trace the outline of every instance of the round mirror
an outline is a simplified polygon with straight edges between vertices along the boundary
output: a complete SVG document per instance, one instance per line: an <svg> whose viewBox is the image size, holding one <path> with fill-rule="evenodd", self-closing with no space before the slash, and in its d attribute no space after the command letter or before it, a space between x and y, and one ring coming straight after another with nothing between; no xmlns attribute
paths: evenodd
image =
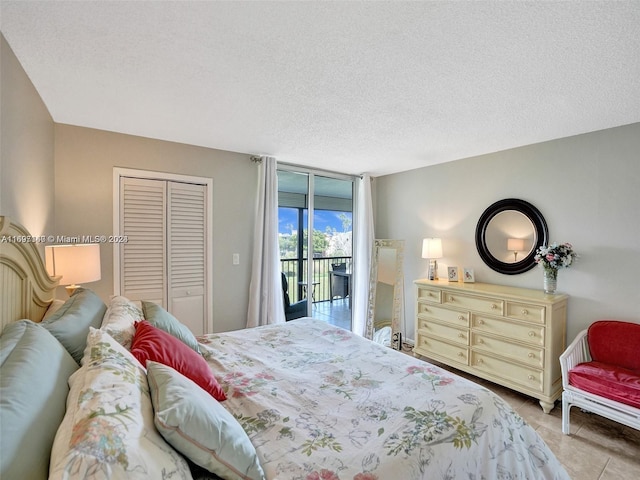
<svg viewBox="0 0 640 480"><path fill-rule="evenodd" d="M534 256L538 247L548 243L548 229L544 218L537 208L524 200L514 199L505 199L497 202L488 207L481 216L478 222L476 230L476 246L481 257L488 266L499 273L508 274L519 274L529 270L535 266Z"/></svg>

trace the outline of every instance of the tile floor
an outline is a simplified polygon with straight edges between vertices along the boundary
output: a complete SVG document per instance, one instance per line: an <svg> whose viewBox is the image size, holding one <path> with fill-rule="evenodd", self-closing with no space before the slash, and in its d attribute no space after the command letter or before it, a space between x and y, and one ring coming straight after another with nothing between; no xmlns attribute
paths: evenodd
<svg viewBox="0 0 640 480"><path fill-rule="evenodd" d="M573 480L640 480L640 431L622 425L595 414L584 412L575 406L571 410L571 435L563 435L561 428L561 401L556 401L556 407L548 414L544 414L537 400L484 380L478 378L444 365L439 366L483 385L502 397L537 431L561 462ZM404 349L410 353L410 347Z"/></svg>

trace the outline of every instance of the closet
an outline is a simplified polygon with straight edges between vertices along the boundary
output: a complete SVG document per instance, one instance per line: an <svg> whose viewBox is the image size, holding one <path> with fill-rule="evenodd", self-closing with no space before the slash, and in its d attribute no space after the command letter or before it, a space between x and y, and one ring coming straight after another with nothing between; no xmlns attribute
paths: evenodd
<svg viewBox="0 0 640 480"><path fill-rule="evenodd" d="M191 181L180 181L168 178L142 178L135 176L118 175L118 203L116 211L117 235L126 237L126 242L114 245L116 274L115 292L132 300L147 300L161 305L197 335L207 333L211 330L210 257L211 235L209 225L209 206L210 184Z"/></svg>

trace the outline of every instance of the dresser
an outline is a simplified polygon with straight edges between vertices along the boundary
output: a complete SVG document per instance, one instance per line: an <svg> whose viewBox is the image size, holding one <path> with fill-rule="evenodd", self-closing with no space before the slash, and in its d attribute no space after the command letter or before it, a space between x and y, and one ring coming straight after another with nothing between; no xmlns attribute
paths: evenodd
<svg viewBox="0 0 640 480"><path fill-rule="evenodd" d="M465 283L425 280L416 280L416 324L414 354L432 359L538 399L545 413L549 413L562 392L562 383L559 357L566 345L566 316L568 296L544 294L543 290L535 290L482 283Z"/></svg>

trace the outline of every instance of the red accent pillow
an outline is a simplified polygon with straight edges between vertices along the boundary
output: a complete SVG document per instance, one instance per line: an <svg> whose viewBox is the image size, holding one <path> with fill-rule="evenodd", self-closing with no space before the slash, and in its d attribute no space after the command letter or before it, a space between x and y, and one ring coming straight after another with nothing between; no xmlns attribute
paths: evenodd
<svg viewBox="0 0 640 480"><path fill-rule="evenodd" d="M145 320L134 323L136 329L131 348L131 352L138 361L143 365L149 360L164 364L174 369L193 381L219 401L226 401L226 396L203 357L181 341L160 329L155 327Z"/></svg>
<svg viewBox="0 0 640 480"><path fill-rule="evenodd" d="M588 330L588 340L590 353L593 361L611 364L629 370L640 372L640 324L623 321L607 320L600 320L592 324Z"/></svg>

